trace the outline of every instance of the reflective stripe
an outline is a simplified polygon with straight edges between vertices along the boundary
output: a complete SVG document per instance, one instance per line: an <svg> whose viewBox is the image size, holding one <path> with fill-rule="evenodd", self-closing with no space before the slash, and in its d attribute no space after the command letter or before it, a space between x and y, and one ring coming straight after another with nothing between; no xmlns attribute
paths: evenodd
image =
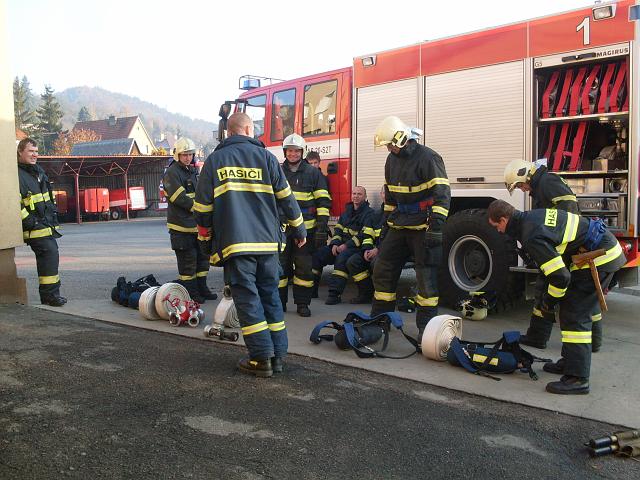
<svg viewBox="0 0 640 480"><path fill-rule="evenodd" d="M206 271L200 271L196 273L196 277L202 278L200 277L207 277L208 273L208 270L204 270Z"/></svg>
<svg viewBox="0 0 640 480"><path fill-rule="evenodd" d="M321 271L315 270L317 269L312 269L312 273L313 275L317 275L317 276L321 274Z"/></svg>
<svg viewBox="0 0 640 480"><path fill-rule="evenodd" d="M55 275L51 276L42 276L38 277L39 279L39 284L42 285L47 285L59 283L60 281L59 275Z"/></svg>
<svg viewBox="0 0 640 480"><path fill-rule="evenodd" d="M319 207L318 209L317 207L317 212L316 212L318 216L329 216L330 214L329 209L324 207Z"/></svg>
<svg viewBox="0 0 640 480"><path fill-rule="evenodd" d="M239 243L228 246L222 250L223 259L224 258L235 253L244 252L278 252L278 243Z"/></svg>
<svg viewBox="0 0 640 480"><path fill-rule="evenodd" d="M305 228L308 230L315 228L316 224L316 219L312 219L310 220L304 221Z"/></svg>
<svg viewBox="0 0 640 480"><path fill-rule="evenodd" d="M193 208L193 210L198 212L205 213L213 212L213 204L207 205L199 203L194 201Z"/></svg>
<svg viewBox="0 0 640 480"><path fill-rule="evenodd" d="M268 327L270 331L280 331L285 329L286 328L284 320L280 322L272 323L268 324Z"/></svg>
<svg viewBox="0 0 640 480"><path fill-rule="evenodd" d="M438 306L439 297L432 297L426 298L416 294L415 299L416 303L420 306Z"/></svg>
<svg viewBox="0 0 640 480"><path fill-rule="evenodd" d="M566 266L565 265L561 256L558 256L546 262L540 266L540 270L547 276L556 271Z"/></svg>
<svg viewBox="0 0 640 480"><path fill-rule="evenodd" d="M51 236L53 233L51 227L47 227L43 229L34 230L23 232L23 239L29 239L46 237L47 236Z"/></svg>
<svg viewBox="0 0 640 480"><path fill-rule="evenodd" d="M363 241L362 245L369 245L373 246L373 239L371 238L367 238Z"/></svg>
<svg viewBox="0 0 640 480"><path fill-rule="evenodd" d="M29 212L24 208L22 208L21 211L21 219L23 220L29 216Z"/></svg>
<svg viewBox="0 0 640 480"><path fill-rule="evenodd" d="M178 275L179 280L189 281L192 280L196 279L196 275Z"/></svg>
<svg viewBox="0 0 640 480"><path fill-rule="evenodd" d="M173 203L181 193L185 191L184 187L180 186L169 198L169 201Z"/></svg>
<svg viewBox="0 0 640 480"><path fill-rule="evenodd" d="M193 199L194 197L195 199L195 192L191 193L186 193L186 196Z"/></svg>
<svg viewBox="0 0 640 480"><path fill-rule="evenodd" d="M563 236L562 244L556 246L556 251L561 254L564 253L569 242L574 241L576 237L579 223L579 216L571 213L567 213L567 222Z"/></svg>
<svg viewBox="0 0 640 480"><path fill-rule="evenodd" d="M242 333L244 337L245 336L257 333L269 329L268 325L266 321L264 321L256 324L240 328Z"/></svg>
<svg viewBox="0 0 640 480"><path fill-rule="evenodd" d="M351 239L355 245L356 247L360 247L360 241L358 237L357 236L353 236Z"/></svg>
<svg viewBox="0 0 640 480"><path fill-rule="evenodd" d="M280 279L278 284L278 288L283 288L287 286L288 284L288 279L286 278L282 279Z"/></svg>
<svg viewBox="0 0 640 480"><path fill-rule="evenodd" d="M591 316L591 318L592 322L596 322L601 320L602 318L602 313L598 313Z"/></svg>
<svg viewBox="0 0 640 480"><path fill-rule="evenodd" d="M562 343L569 343L588 344L592 343L592 331L566 331L562 330Z"/></svg>
<svg viewBox="0 0 640 480"><path fill-rule="evenodd" d="M620 255L624 255L622 249L618 242L615 246L608 250L607 250L605 254L595 259L594 264L597 266L601 266L612 261L617 259ZM575 265L571 265L570 270L574 271L579 269ZM588 263L579 268L581 269L586 269L590 268Z"/></svg>
<svg viewBox="0 0 640 480"><path fill-rule="evenodd" d="M303 192L293 191L294 195L297 201L310 201L314 199L313 194L314 193L308 192Z"/></svg>
<svg viewBox="0 0 640 480"><path fill-rule="evenodd" d="M403 186L387 185L389 191L399 193L410 193L423 191L429 189L438 184L443 185L449 185L449 180L445 178L434 178L426 182L416 186Z"/></svg>
<svg viewBox="0 0 640 480"><path fill-rule="evenodd" d="M551 284L549 284L547 292L548 292L548 294L556 298L560 298L564 296L567 290L567 288L558 288Z"/></svg>
<svg viewBox="0 0 640 480"><path fill-rule="evenodd" d="M175 224L167 223L167 227L172 230L173 230L186 233L198 233L198 231L197 227L183 227Z"/></svg>
<svg viewBox="0 0 640 480"><path fill-rule="evenodd" d="M198 234L197 239L199 241L210 241L211 239L211 237L210 236L204 237L206 236L200 236L202 235Z"/></svg>
<svg viewBox="0 0 640 480"><path fill-rule="evenodd" d="M322 198L326 198L331 199L331 197L328 191L324 189L321 189L313 191L313 197L316 199Z"/></svg>
<svg viewBox="0 0 640 480"><path fill-rule="evenodd" d="M292 192L289 186L287 184L287 187L279 191L275 192L275 195L277 199L282 199L288 197Z"/></svg>
<svg viewBox="0 0 640 480"><path fill-rule="evenodd" d="M448 216L449 210L439 206L433 206L432 208L432 212L440 214L446 217Z"/></svg>
<svg viewBox="0 0 640 480"><path fill-rule="evenodd" d="M42 194L43 193L33 194L28 196L23 199L23 202L24 206L30 206L33 210L34 204L49 200L50 200L50 197L47 191L46 193Z"/></svg>
<svg viewBox="0 0 640 480"><path fill-rule="evenodd" d="M374 291L374 298L375 300L386 301L395 301L396 299L396 293L391 293Z"/></svg>
<svg viewBox="0 0 640 480"><path fill-rule="evenodd" d="M332 273L332 275L333 275L347 279L349 278L349 274L343 271L334 269Z"/></svg>
<svg viewBox="0 0 640 480"><path fill-rule="evenodd" d="M353 278L355 282L359 282L369 277L369 271L367 270L363 271L363 272L353 275Z"/></svg>
<svg viewBox="0 0 640 480"><path fill-rule="evenodd" d="M534 307L532 311L532 313L533 315L538 317L543 318L544 316L541 310L538 309Z"/></svg>
<svg viewBox="0 0 640 480"><path fill-rule="evenodd" d="M293 284L296 285L304 287L313 288L314 284L313 280L303 280L298 277L294 276L293 279Z"/></svg>
<svg viewBox="0 0 640 480"><path fill-rule="evenodd" d="M214 198L224 194L228 191L242 191L249 192L274 194L272 185L238 182L233 182L229 181L229 182L219 186L214 189Z"/></svg>
<svg viewBox="0 0 640 480"><path fill-rule="evenodd" d="M301 213L300 216L297 218L293 220L288 220L288 224L293 227L297 227L301 225L303 222L303 217Z"/></svg>
<svg viewBox="0 0 640 480"><path fill-rule="evenodd" d="M486 362L487 356L473 353L472 360L474 362L482 363ZM499 365L498 364L498 358L496 357L492 357L488 364L495 366Z"/></svg>
<svg viewBox="0 0 640 480"><path fill-rule="evenodd" d="M394 211L396 208L396 206L392 205L384 204L384 211L387 212Z"/></svg>
<svg viewBox="0 0 640 480"><path fill-rule="evenodd" d="M412 226L398 226L396 225L392 222L388 221L387 224L392 228L398 230L404 229L415 230L423 230L427 228L427 224L423 224Z"/></svg>
<svg viewBox="0 0 640 480"><path fill-rule="evenodd" d="M570 201L577 202L577 199L575 195L562 195L564 196L559 196L551 199L552 204L556 204L562 201Z"/></svg>
<svg viewBox="0 0 640 480"><path fill-rule="evenodd" d="M363 233L372 237L375 235L375 231L373 228L369 227L364 227L363 229Z"/></svg>

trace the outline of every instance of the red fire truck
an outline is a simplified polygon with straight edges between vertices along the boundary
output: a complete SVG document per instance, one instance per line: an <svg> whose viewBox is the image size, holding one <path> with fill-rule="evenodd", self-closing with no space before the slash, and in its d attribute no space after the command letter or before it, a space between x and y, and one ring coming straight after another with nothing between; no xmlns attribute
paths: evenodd
<svg viewBox="0 0 640 480"><path fill-rule="evenodd" d="M549 168L563 176L572 187L585 215L602 217L621 242L628 262L619 279L621 285L638 284L638 249L640 148L640 21L640 4L627 0L587 8L355 58L352 67L263 86L259 85L260 77L241 77L241 87L246 90L234 104L253 118L258 138L283 161L281 142L292 131L303 135L311 150L319 151L334 201L332 215L339 214L354 185L366 186L373 204L380 202L377 196L384 179L383 167L388 152L372 148L375 126L387 115L398 115L407 125L425 130L421 140L443 156L451 184L452 202L445 233L445 264L442 269L441 294L449 303L468 291L492 290L507 298L519 295L527 282L513 280L531 272L517 256L515 248L488 226L482 214L490 202L501 197L520 209L530 208L530 199L518 190L510 197L503 183L503 168L516 157L534 161L545 158Z"/></svg>

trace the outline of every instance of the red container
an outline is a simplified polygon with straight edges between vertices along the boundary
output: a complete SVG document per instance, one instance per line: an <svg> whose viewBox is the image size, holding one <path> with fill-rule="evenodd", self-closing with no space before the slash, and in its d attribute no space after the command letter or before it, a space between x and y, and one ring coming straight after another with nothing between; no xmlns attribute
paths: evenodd
<svg viewBox="0 0 640 480"><path fill-rule="evenodd" d="M90 188L88 189L80 190L80 208L83 213L101 213L109 211L109 190L106 188Z"/></svg>

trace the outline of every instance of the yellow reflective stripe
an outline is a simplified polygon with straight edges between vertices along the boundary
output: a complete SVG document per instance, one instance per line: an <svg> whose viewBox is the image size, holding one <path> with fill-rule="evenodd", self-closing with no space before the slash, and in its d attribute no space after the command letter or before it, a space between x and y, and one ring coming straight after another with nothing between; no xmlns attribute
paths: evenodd
<svg viewBox="0 0 640 480"><path fill-rule="evenodd" d="M375 235L375 231L373 228L369 227L364 227L363 229L363 233L372 237Z"/></svg>
<svg viewBox="0 0 640 480"><path fill-rule="evenodd" d="M33 207L35 203L39 203L43 201L45 201L44 195L40 193L38 194L33 194L28 196L23 199L23 202L24 206L29 206Z"/></svg>
<svg viewBox="0 0 640 480"><path fill-rule="evenodd" d="M382 229L380 228L375 230L375 236L376 238L380 236L382 231Z"/></svg>
<svg viewBox="0 0 640 480"><path fill-rule="evenodd" d="M268 327L270 331L280 331L285 329L286 328L284 320L280 322L272 323L268 324Z"/></svg>
<svg viewBox="0 0 640 480"><path fill-rule="evenodd" d="M206 271L199 271L196 273L196 277L206 277L208 274L208 270L204 270Z"/></svg>
<svg viewBox="0 0 640 480"><path fill-rule="evenodd" d="M269 329L268 325L266 321L264 321L256 324L240 328L242 333L244 337L245 336L257 333Z"/></svg>
<svg viewBox="0 0 640 480"><path fill-rule="evenodd" d="M218 254L216 253L210 257L210 264L212 265L216 265L220 262L220 258Z"/></svg>
<svg viewBox="0 0 640 480"><path fill-rule="evenodd" d="M288 224L293 227L297 227L301 225L303 222L303 217L301 213L296 219L292 220L288 220Z"/></svg>
<svg viewBox="0 0 640 480"><path fill-rule="evenodd" d="M181 232L188 233L197 233L198 231L197 227L183 227L175 224L169 223L167 223L167 227L170 229Z"/></svg>
<svg viewBox="0 0 640 480"><path fill-rule="evenodd" d="M23 220L29 216L29 212L24 208L22 208L21 211L21 219Z"/></svg>
<svg viewBox="0 0 640 480"><path fill-rule="evenodd" d="M473 353L472 360L474 362L483 363L487 360L487 356ZM498 364L498 359L497 357L493 357L489 360L488 364L495 366L499 365Z"/></svg>
<svg viewBox="0 0 640 480"><path fill-rule="evenodd" d="M297 201L310 201L314 199L313 194L314 193L308 192L303 192L293 191L294 195Z"/></svg>
<svg viewBox="0 0 640 480"><path fill-rule="evenodd" d="M43 229L34 230L23 232L23 239L27 239L40 238L52 235L52 229L49 227L47 227Z"/></svg>
<svg viewBox="0 0 640 480"><path fill-rule="evenodd" d="M200 241L207 241L211 240L211 236L202 236L199 234L198 233L197 240Z"/></svg>
<svg viewBox="0 0 640 480"><path fill-rule="evenodd" d="M592 322L596 322L601 320L602 319L602 315L603 314L599 313L591 316L591 318Z"/></svg>
<svg viewBox="0 0 640 480"><path fill-rule="evenodd" d="M351 235L357 235L359 232L359 230L351 229L352 228L348 228L344 231L347 232Z"/></svg>
<svg viewBox="0 0 640 480"><path fill-rule="evenodd" d="M375 300L386 301L395 301L396 299L396 293L391 293L375 291L374 296Z"/></svg>
<svg viewBox="0 0 640 480"><path fill-rule="evenodd" d="M42 285L57 284L60 280L59 275L54 275L52 276L39 276L39 284Z"/></svg>
<svg viewBox="0 0 640 480"><path fill-rule="evenodd" d="M278 288L283 288L287 286L288 284L288 279L286 278L282 279L280 279L278 284Z"/></svg>
<svg viewBox="0 0 640 480"><path fill-rule="evenodd" d="M556 246L556 251L561 254L564 253L569 242L574 241L576 237L579 223L579 216L571 213L567 213L567 224L566 224L562 242L560 245Z"/></svg>
<svg viewBox="0 0 640 480"><path fill-rule="evenodd" d="M349 278L349 274L343 271L334 269L332 273L333 275L347 279Z"/></svg>
<svg viewBox="0 0 640 480"><path fill-rule="evenodd" d="M288 184L284 189L275 192L275 195L277 199L282 199L288 197L292 192Z"/></svg>
<svg viewBox="0 0 640 480"><path fill-rule="evenodd" d="M305 228L308 230L316 227L316 219L312 219L310 220L304 221Z"/></svg>
<svg viewBox="0 0 640 480"><path fill-rule="evenodd" d="M415 299L416 303L420 306L438 306L439 297L432 297L426 298L416 294Z"/></svg>
<svg viewBox="0 0 640 480"><path fill-rule="evenodd" d="M568 331L562 330L562 343L569 343L588 344L592 343L592 331Z"/></svg>
<svg viewBox="0 0 640 480"><path fill-rule="evenodd" d="M561 268L566 267L561 256L557 256L541 265L540 270L547 276Z"/></svg>
<svg viewBox="0 0 640 480"><path fill-rule="evenodd" d="M427 182L414 186L403 186L387 185L388 189L392 192L401 193L410 193L423 191L431 188L436 185L449 185L449 180L445 178L433 178Z"/></svg>
<svg viewBox="0 0 640 480"><path fill-rule="evenodd" d="M353 236L351 239L356 246L359 247L360 245L360 241L358 237L357 236Z"/></svg>
<svg viewBox="0 0 640 480"><path fill-rule="evenodd" d="M314 284L313 280L304 280L294 275L293 280L293 284L296 285L304 287L308 287L310 288L314 286Z"/></svg>
<svg viewBox="0 0 640 480"><path fill-rule="evenodd" d="M208 205L197 202L194 201L193 208L193 210L198 212L205 213L213 212L213 204Z"/></svg>
<svg viewBox="0 0 640 480"><path fill-rule="evenodd" d="M570 201L577 202L577 199L575 195L562 195L564 196L560 196L552 198L551 201L554 205L562 201Z"/></svg>
<svg viewBox="0 0 640 480"><path fill-rule="evenodd" d="M373 246L373 239L371 238L366 238L362 243L362 245L369 245Z"/></svg>
<svg viewBox="0 0 640 480"><path fill-rule="evenodd" d="M392 205L384 204L384 211L387 212L394 211L396 208L396 206Z"/></svg>
<svg viewBox="0 0 640 480"><path fill-rule="evenodd" d="M186 196L193 199L194 197L195 199L195 192L193 193L186 193Z"/></svg>
<svg viewBox="0 0 640 480"><path fill-rule="evenodd" d="M181 193L185 191L185 188L181 186L169 197L169 201L173 203Z"/></svg>
<svg viewBox="0 0 640 480"><path fill-rule="evenodd" d="M567 290L567 288L558 288L551 284L549 284L547 292L548 292L548 294L556 298L560 298L564 296Z"/></svg>
<svg viewBox="0 0 640 480"><path fill-rule="evenodd" d="M178 275L179 280L189 281L192 280L196 279L196 275Z"/></svg>
<svg viewBox="0 0 640 480"><path fill-rule="evenodd" d="M369 277L369 271L367 270L363 271L363 272L353 275L353 278L355 282L359 282Z"/></svg>
<svg viewBox="0 0 640 480"><path fill-rule="evenodd" d="M214 198L222 195L228 191L239 191L260 193L264 193L273 194L273 187L270 185L253 183L237 182L233 182L229 181L224 184L219 186L214 189Z"/></svg>
<svg viewBox="0 0 640 480"><path fill-rule="evenodd" d="M597 266L601 266L612 261L616 259L623 254L622 248L618 242L615 246L608 250L607 250L605 254L599 257L594 260L594 264ZM571 265L570 271L574 271L578 269L575 265ZM586 269L590 267L588 263L579 268L581 269Z"/></svg>
<svg viewBox="0 0 640 480"><path fill-rule="evenodd" d="M322 198L326 198L331 199L331 197L328 191L324 189L321 189L313 191L313 197L316 199Z"/></svg>
<svg viewBox="0 0 640 480"><path fill-rule="evenodd" d="M387 224L392 228L398 230L406 229L411 230L423 230L427 228L427 224L421 224L413 226L404 226L396 225L392 222L388 221Z"/></svg>
<svg viewBox="0 0 640 480"><path fill-rule="evenodd" d="M319 207L318 209L317 207L317 212L316 212L318 216L329 216L330 214L329 209L324 207Z"/></svg>
<svg viewBox="0 0 640 480"><path fill-rule="evenodd" d="M543 318L543 314L542 311L534 307L532 311L532 313L533 315L538 317Z"/></svg>
<svg viewBox="0 0 640 480"><path fill-rule="evenodd" d="M449 210L439 206L433 206L432 208L432 212L440 214L446 217L448 216Z"/></svg>
<svg viewBox="0 0 640 480"><path fill-rule="evenodd" d="M255 251L266 252L278 252L278 243L239 243L237 244L230 245L223 249L222 252L223 258L235 253L244 252L251 252Z"/></svg>
<svg viewBox="0 0 640 480"><path fill-rule="evenodd" d="M312 268L312 274L315 275L320 275L321 273L322 272Z"/></svg>

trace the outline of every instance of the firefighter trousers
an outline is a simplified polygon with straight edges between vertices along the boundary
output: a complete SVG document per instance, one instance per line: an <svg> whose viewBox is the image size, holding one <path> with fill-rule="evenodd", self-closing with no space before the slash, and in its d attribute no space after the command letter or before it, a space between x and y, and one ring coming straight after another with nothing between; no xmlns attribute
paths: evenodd
<svg viewBox="0 0 640 480"><path fill-rule="evenodd" d="M59 252L57 242L54 237L44 237L40 238L30 239L26 241L36 256L36 260L39 284L39 292L41 300L46 297L59 296L60 294L59 260Z"/></svg>
<svg viewBox="0 0 640 480"><path fill-rule="evenodd" d="M365 260L363 250L349 257L347 264L347 269L350 275L354 280L358 288L358 295L360 298L373 297L374 290L371 273L377 257L375 257L370 261Z"/></svg>
<svg viewBox="0 0 640 480"><path fill-rule="evenodd" d="M349 278L349 272L347 266L348 259L358 252L360 248L354 247L348 248L334 257L332 251L332 246L328 245L316 251L313 256L313 267L314 279L319 282L322 274L322 270L326 265L333 264L334 269L328 281L329 291L330 295L340 296L343 293Z"/></svg>
<svg viewBox="0 0 640 480"><path fill-rule="evenodd" d="M313 287L312 258L311 252L314 244L314 232L312 229L308 234L306 244L300 248L296 244L293 235L287 235L284 249L280 254L279 258L282 269L279 284L278 284L281 302L283 307L287 304L288 298L288 287L289 283L293 283L293 297L295 305L310 305Z"/></svg>
<svg viewBox="0 0 640 480"><path fill-rule="evenodd" d="M423 330L431 318L437 315L438 307L438 294L437 273L442 257L442 246L430 247L426 246L425 230L394 229L390 228L387 233L381 245L374 267L373 273L374 297L371 314L374 315L395 310L396 300L396 287L404 265L411 255L414 259L418 293L415 299L417 308L416 313L416 324L419 330Z"/></svg>
<svg viewBox="0 0 640 480"><path fill-rule="evenodd" d="M224 262L224 276L225 284L230 286L232 297L237 311L243 337L246 346L252 359L267 359L273 357L285 357L288 347L288 341L282 308L278 292L278 281L279 263L277 254L267 254L263 255L243 255L231 257Z"/></svg>
<svg viewBox="0 0 640 480"><path fill-rule="evenodd" d="M209 269L209 259L200 250L197 239L197 234L174 232L170 231L171 247L174 251L176 256L179 278L180 281L188 282L202 277L206 279Z"/></svg>

